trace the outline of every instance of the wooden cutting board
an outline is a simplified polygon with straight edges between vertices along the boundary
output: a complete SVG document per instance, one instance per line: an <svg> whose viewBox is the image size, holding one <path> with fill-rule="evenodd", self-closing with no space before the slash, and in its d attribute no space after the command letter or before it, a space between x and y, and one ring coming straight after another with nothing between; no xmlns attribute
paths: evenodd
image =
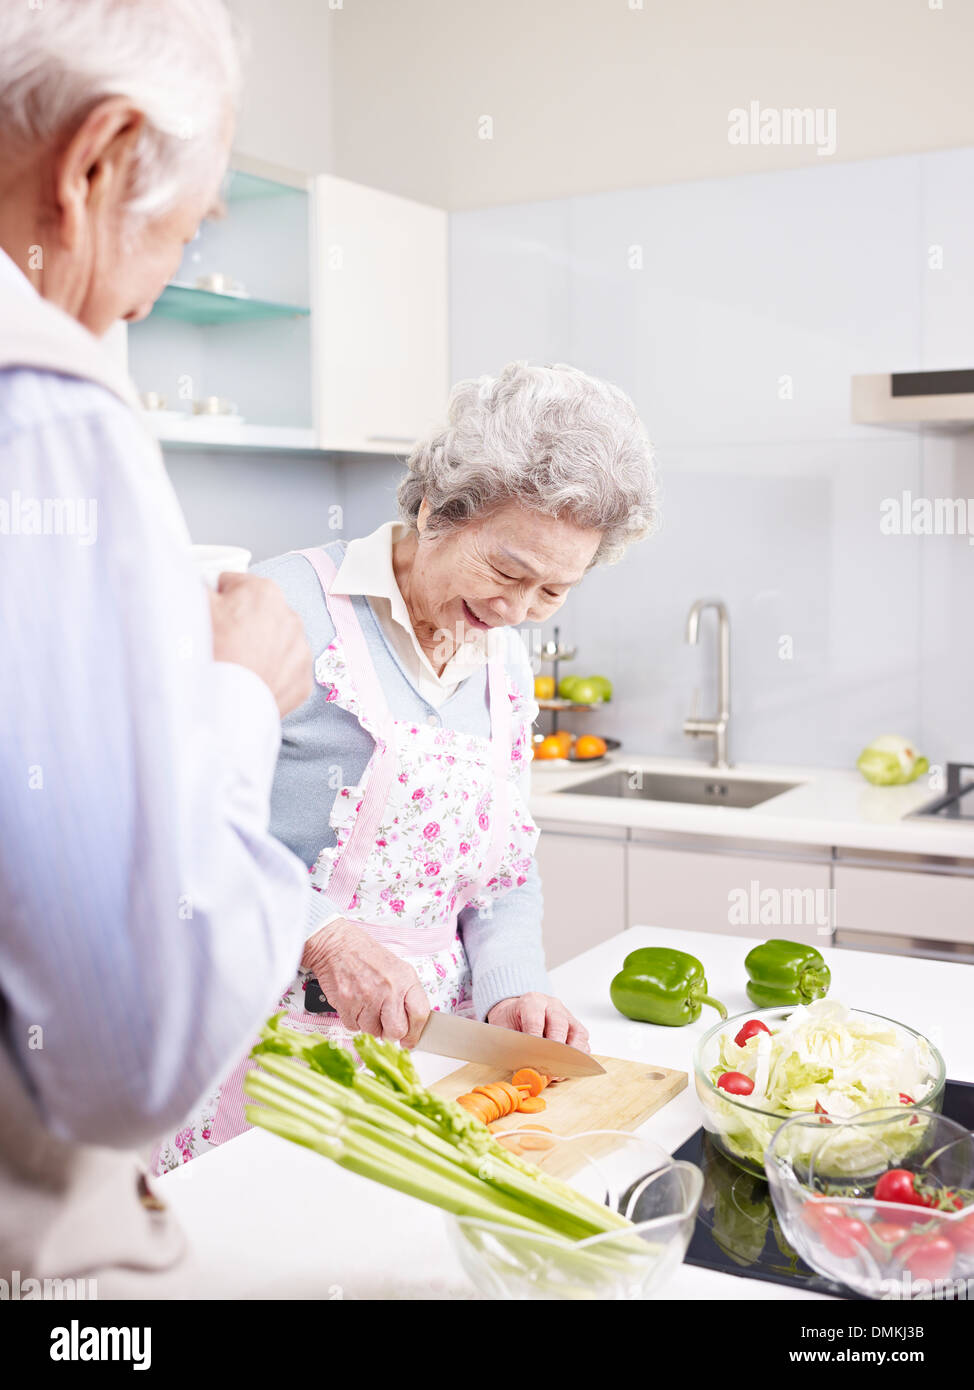
<svg viewBox="0 0 974 1390"><path fill-rule="evenodd" d="M542 1125L556 1135L569 1136L593 1130L633 1130L687 1086L687 1073L652 1064L602 1056L596 1056L606 1071L604 1075L571 1078L551 1083L542 1093L547 1108L538 1115L512 1114L489 1125L492 1132ZM511 1075L489 1065L472 1063L462 1067L433 1084L430 1089L448 1099L454 1099L480 1085L511 1079ZM524 1152L524 1156L539 1162L540 1154Z"/></svg>

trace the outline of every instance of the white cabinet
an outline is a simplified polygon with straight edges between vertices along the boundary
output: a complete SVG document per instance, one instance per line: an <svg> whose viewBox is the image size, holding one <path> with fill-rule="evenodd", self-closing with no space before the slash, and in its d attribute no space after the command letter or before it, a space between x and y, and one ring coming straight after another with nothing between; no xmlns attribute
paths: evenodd
<svg viewBox="0 0 974 1390"><path fill-rule="evenodd" d="M842 933L867 933L909 940L974 945L974 865L967 866L965 871L957 865L949 872L918 868L891 868L876 864L851 864L840 860L835 866L834 875L837 924Z"/></svg>
<svg viewBox="0 0 974 1390"><path fill-rule="evenodd" d="M737 852L693 848L689 838L686 848L632 839L627 847L627 926L642 925L740 935L763 939L775 937L818 945L829 944L831 932L830 864L825 849L820 857L792 858L752 849Z"/></svg>
<svg viewBox="0 0 974 1390"><path fill-rule="evenodd" d="M625 830L596 825L582 825L540 821L541 834L536 853L544 900L543 931L547 966L552 968L622 931L625 926Z"/></svg>
<svg viewBox="0 0 974 1390"><path fill-rule="evenodd" d="M448 264L447 215L444 211L337 178L322 175L314 180L315 217L314 288L315 385L320 448L406 453L418 436L443 420L448 391Z"/></svg>

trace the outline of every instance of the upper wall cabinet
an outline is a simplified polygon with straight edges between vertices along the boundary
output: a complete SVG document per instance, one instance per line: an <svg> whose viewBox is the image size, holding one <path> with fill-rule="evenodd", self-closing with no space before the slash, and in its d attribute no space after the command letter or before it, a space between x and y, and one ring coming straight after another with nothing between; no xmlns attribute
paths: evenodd
<svg viewBox="0 0 974 1390"><path fill-rule="evenodd" d="M401 454L409 450L416 438L443 419L448 391L448 256L446 212L328 175L313 180L315 207L313 340L317 428L321 448Z"/></svg>
<svg viewBox="0 0 974 1390"><path fill-rule="evenodd" d="M186 249L179 270L160 295L147 319L131 327L128 336L129 370L140 391L151 427L166 447L315 448L317 443L312 356L312 191L308 178L238 157L226 181L224 217L206 221Z"/></svg>

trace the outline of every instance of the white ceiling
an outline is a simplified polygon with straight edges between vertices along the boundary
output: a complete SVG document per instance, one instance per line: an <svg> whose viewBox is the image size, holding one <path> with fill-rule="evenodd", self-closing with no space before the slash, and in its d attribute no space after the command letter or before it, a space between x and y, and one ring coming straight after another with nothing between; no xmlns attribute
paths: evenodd
<svg viewBox="0 0 974 1390"><path fill-rule="evenodd" d="M833 108L838 142L831 158L845 161L974 143L974 0L641 0L469 0L231 0L253 30L251 73L238 147L291 166L335 174L454 209L821 163L814 146L730 144L728 113L756 101L763 108ZM482 116L493 120L493 139L482 140L477 133Z"/></svg>
<svg viewBox="0 0 974 1390"><path fill-rule="evenodd" d="M926 0L642 0L552 0L344 0L343 9L332 13L335 153L338 174L453 209L818 163L814 148L729 144L727 112L755 100L763 107L835 108L838 159L849 160L974 143L974 0L942 0L942 9ZM478 119L493 116L494 139L478 139Z"/></svg>

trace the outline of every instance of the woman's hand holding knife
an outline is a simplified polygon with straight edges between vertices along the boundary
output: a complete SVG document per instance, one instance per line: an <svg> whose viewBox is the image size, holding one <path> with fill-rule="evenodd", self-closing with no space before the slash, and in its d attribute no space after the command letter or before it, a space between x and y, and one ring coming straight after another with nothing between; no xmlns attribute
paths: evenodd
<svg viewBox="0 0 974 1390"><path fill-rule="evenodd" d="M372 938L362 927L346 919L340 919L323 928L308 940L301 964L317 977L322 992L336 1011L343 1026L353 1031L363 1031L413 1047L417 1043L431 1011L429 1001L414 968Z"/></svg>

